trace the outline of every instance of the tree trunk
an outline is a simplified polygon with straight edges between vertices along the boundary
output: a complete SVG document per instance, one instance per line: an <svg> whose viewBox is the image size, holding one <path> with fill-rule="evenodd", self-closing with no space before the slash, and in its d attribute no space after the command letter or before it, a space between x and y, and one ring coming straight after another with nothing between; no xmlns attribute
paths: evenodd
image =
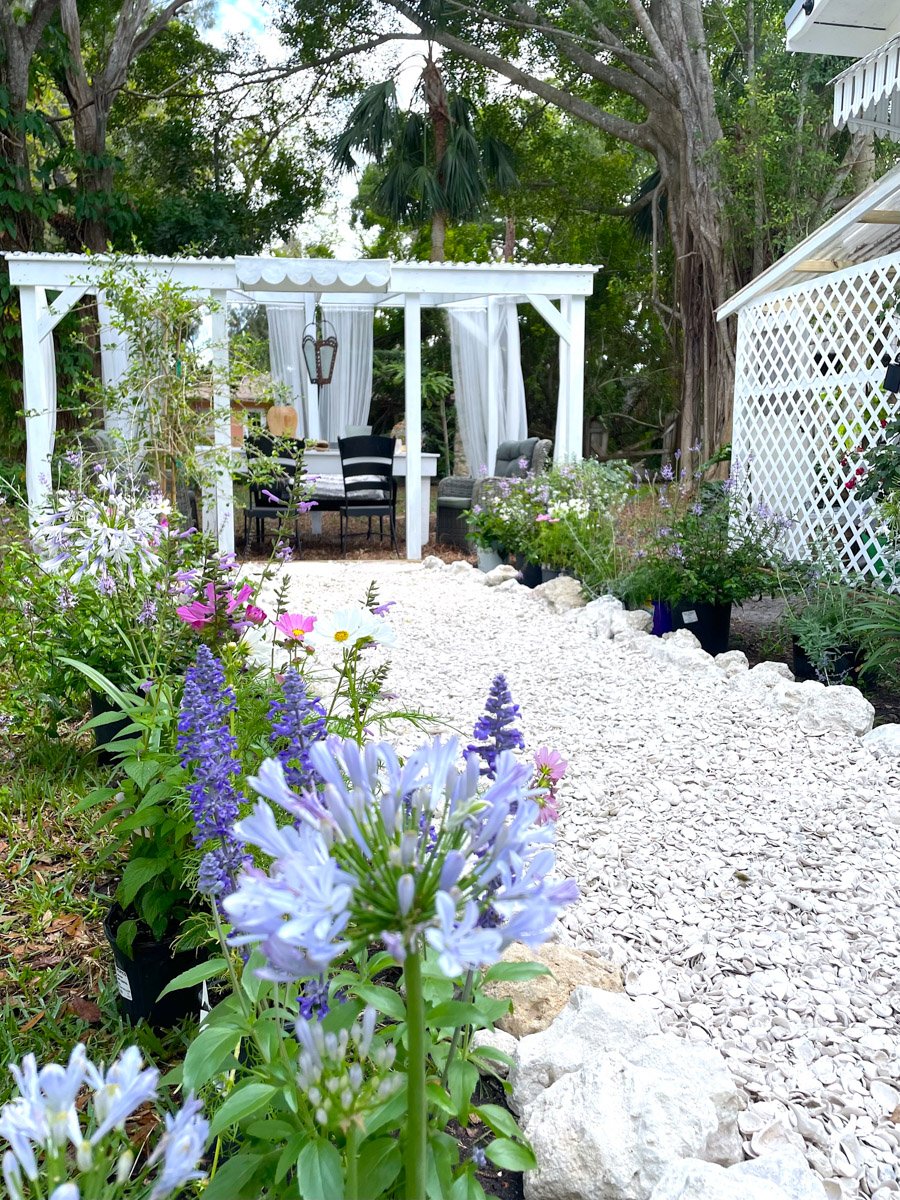
<svg viewBox="0 0 900 1200"><path fill-rule="evenodd" d="M431 262L443 262L445 258L445 244L447 225L447 213L443 210L435 210L432 215L431 228L431 237L430 258Z"/></svg>
<svg viewBox="0 0 900 1200"><path fill-rule="evenodd" d="M423 94L428 110L434 138L434 156L437 181L442 190L444 186L443 162L449 140L450 118L447 93L438 67L429 53L422 75ZM445 244L448 215L446 209L439 207L433 211L431 229L431 262L443 262L445 255Z"/></svg>

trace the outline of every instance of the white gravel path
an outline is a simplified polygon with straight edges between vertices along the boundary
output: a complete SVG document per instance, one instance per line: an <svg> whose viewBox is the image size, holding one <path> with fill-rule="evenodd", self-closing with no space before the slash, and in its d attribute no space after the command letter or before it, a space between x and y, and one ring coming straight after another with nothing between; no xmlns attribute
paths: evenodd
<svg viewBox="0 0 900 1200"><path fill-rule="evenodd" d="M523 589L497 591L454 569L429 570L405 563L299 563L291 566L291 603L304 612L324 612L361 597L370 578L378 579L382 600L397 600L392 616L398 633L389 684L402 703L435 712L468 735L496 671L506 673L529 747L556 746L571 763L561 798L559 854L562 870L578 879L583 898L564 921L572 941L592 944L624 967L628 991L653 997L664 1021L686 1036L718 1046L749 1095L742 1125L750 1155L786 1136L799 1139L832 1198L900 1196L900 934L900 767L876 760L853 736L806 737L790 717L717 673L687 672L646 653L641 640L599 641Z"/></svg>

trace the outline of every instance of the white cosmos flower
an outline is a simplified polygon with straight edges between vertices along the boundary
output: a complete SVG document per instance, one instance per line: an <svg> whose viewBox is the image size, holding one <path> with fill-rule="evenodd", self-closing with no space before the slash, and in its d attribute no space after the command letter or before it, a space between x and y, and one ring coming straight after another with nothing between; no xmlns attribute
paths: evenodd
<svg viewBox="0 0 900 1200"><path fill-rule="evenodd" d="M395 640L395 631L384 618L375 615L365 608L348 607L339 610L328 617L320 617L313 631L307 635L307 640L318 648L335 647L342 649L350 649L361 641L368 640L381 645L392 645Z"/></svg>

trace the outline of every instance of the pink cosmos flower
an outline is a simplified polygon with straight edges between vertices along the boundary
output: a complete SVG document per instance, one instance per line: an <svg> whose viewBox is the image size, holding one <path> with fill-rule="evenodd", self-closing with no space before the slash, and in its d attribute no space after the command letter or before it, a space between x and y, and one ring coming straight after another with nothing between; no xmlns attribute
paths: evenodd
<svg viewBox="0 0 900 1200"><path fill-rule="evenodd" d="M253 624L261 624L266 621L268 617L264 610L253 604L248 604L244 614L246 620Z"/></svg>
<svg viewBox="0 0 900 1200"><path fill-rule="evenodd" d="M534 761L539 775L543 776L552 784L558 783L563 777L569 764L556 750L552 750L545 746L541 746L535 754Z"/></svg>
<svg viewBox="0 0 900 1200"><path fill-rule="evenodd" d="M217 605L216 591L214 583L209 583L206 588L207 602L196 600L189 604L178 607L176 611L179 618L196 630L200 630L216 617Z"/></svg>
<svg viewBox="0 0 900 1200"><path fill-rule="evenodd" d="M316 622L316 616L308 616L298 613L285 613L274 622L275 628L289 640L296 641L303 641L306 634L312 632Z"/></svg>
<svg viewBox="0 0 900 1200"><path fill-rule="evenodd" d="M226 604L226 614L230 615L236 608L245 603L252 597L253 592L251 586L244 584L237 593L232 593L227 597Z"/></svg>
<svg viewBox="0 0 900 1200"><path fill-rule="evenodd" d="M553 517L548 513L543 513L536 516L536 522L558 523L559 519Z"/></svg>

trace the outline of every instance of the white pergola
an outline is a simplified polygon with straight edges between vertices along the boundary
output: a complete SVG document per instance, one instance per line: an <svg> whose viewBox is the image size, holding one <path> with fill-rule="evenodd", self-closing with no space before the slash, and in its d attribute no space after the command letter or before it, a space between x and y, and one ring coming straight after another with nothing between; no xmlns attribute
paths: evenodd
<svg viewBox="0 0 900 1200"><path fill-rule="evenodd" d="M719 320L738 316L732 455L750 464L752 499L769 505L796 520L788 536L790 553L799 560L809 557L811 544L824 542L834 549L847 573L878 574L883 566L878 515L872 502L860 502L846 485L860 459L855 447L876 444L882 435L881 420L894 403L884 392L884 356L900 359L900 166L884 176L719 309Z"/></svg>
<svg viewBox="0 0 900 1200"><path fill-rule="evenodd" d="M475 301L486 302L488 326L488 463L494 462L498 440L498 388L492 384L501 371L491 325L498 320L498 305L490 302L530 303L559 337L560 381L555 452L557 461L579 457L582 449L585 298L592 293L595 265L542 265L499 263L396 263L386 260L349 261L248 256L228 259L140 257L127 260L144 274L170 279L212 300L212 351L217 383L213 395L216 446L229 447L231 403L226 383L228 363L227 305L246 303L303 305L311 321L317 304L325 298L380 307L399 306L404 309L405 405L407 460L406 538L408 559L420 559L424 532L420 527L422 428L421 391L421 308L446 308ZM102 256L7 253L11 283L19 288L23 344L28 499L31 512L39 511L48 500L55 431L55 388L52 382L52 330L84 295L97 292L97 282L113 261ZM232 482L223 472L215 488L215 522L220 548L231 550L234 544Z"/></svg>

